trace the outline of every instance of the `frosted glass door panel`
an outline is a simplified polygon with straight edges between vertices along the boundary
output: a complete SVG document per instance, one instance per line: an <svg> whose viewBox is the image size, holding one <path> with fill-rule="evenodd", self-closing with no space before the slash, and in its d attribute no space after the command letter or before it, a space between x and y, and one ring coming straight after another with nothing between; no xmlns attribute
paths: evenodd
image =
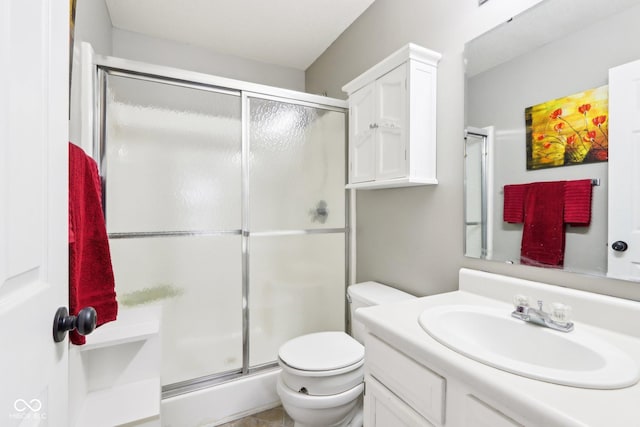
<svg viewBox="0 0 640 427"><path fill-rule="evenodd" d="M345 195L344 188L346 180L345 153L345 113L268 100L250 98L249 103L250 118L249 131L250 150L249 163L250 176L249 187L250 231L257 231L290 229L345 228Z"/></svg>
<svg viewBox="0 0 640 427"><path fill-rule="evenodd" d="M241 167L241 101L239 96L114 76L108 76L106 127L107 226L110 233L240 229Z"/></svg>
<svg viewBox="0 0 640 427"><path fill-rule="evenodd" d="M242 369L242 321L241 236L235 235L210 237L186 237L123 239L112 239L110 243L116 282L116 290L121 310L148 304L161 304L163 313L161 330L162 342L162 383L165 385L213 374Z"/></svg>
<svg viewBox="0 0 640 427"><path fill-rule="evenodd" d="M345 239L343 233L284 236L255 236L250 239L250 329L250 366L256 366L277 360L277 351L281 344L294 337L313 332L335 330L344 330L345 310Z"/></svg>

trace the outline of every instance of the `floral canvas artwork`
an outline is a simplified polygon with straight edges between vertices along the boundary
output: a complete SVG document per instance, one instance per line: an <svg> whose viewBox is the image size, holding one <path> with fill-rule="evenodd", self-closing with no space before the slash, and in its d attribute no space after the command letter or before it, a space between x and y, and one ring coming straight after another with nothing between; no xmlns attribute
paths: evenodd
<svg viewBox="0 0 640 427"><path fill-rule="evenodd" d="M527 138L527 170L608 161L608 85L600 87L532 106L525 109L525 115Z"/></svg>

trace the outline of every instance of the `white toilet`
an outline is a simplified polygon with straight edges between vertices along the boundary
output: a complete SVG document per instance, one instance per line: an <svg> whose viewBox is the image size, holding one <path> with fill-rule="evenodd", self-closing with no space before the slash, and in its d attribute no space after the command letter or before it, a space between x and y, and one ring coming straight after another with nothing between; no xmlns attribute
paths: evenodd
<svg viewBox="0 0 640 427"><path fill-rule="evenodd" d="M322 332L305 335L292 339L281 346L279 350L279 365L283 368L277 383L277 391L285 410L294 421L296 427L362 427L362 404L364 352L363 340L365 331L363 325L355 319L354 313L357 308L410 299L415 297L399 290L374 282L366 282L349 286L347 292L352 322L353 338L342 331Z"/></svg>

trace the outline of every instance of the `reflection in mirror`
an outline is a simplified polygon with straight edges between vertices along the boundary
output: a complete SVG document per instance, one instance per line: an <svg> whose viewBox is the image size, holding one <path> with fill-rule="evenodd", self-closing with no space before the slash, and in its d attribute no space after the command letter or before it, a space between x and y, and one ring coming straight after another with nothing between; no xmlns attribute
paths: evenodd
<svg viewBox="0 0 640 427"><path fill-rule="evenodd" d="M535 6L485 34L467 43L465 47L466 75L465 102L467 131L465 141L465 252L467 256L520 264L524 252L523 243L524 225L517 221L504 222L505 185L510 192L514 185L559 181L575 182L585 180L596 180L600 185L592 187L591 211L588 225L563 222L559 227L565 232L554 235L558 240L543 239L535 242L539 253L527 264L558 268L574 272L603 275L607 273L607 207L608 193L607 176L610 163L604 161L578 163L572 166L548 167L528 170L527 157L531 157L531 148L527 152L527 136L532 140L539 135L526 126L524 109L553 100L608 85L608 69L640 58L640 44L629 41L640 40L640 0L543 0ZM538 199L547 202L553 198L548 188ZM597 117L584 116L585 131ZM551 124L546 130L545 137L558 130ZM564 253L552 255L552 251L563 246ZM483 206L486 213L486 220L482 220ZM482 165L487 160L484 174ZM580 105L571 105L576 111ZM536 257L545 261L536 262Z"/></svg>
<svg viewBox="0 0 640 427"><path fill-rule="evenodd" d="M491 160L492 148L488 145L493 139L493 131L491 127L483 129L469 127L465 131L464 164L465 238L465 255L471 257L485 259L492 257L493 238L492 225L488 221L492 214L493 208L492 200L488 200L492 195L487 191L492 182L492 174L489 174L493 166Z"/></svg>

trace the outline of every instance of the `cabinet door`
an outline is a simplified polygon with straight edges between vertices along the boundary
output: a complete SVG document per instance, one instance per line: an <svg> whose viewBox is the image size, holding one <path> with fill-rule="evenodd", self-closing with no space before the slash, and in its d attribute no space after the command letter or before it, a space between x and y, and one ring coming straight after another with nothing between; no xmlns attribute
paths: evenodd
<svg viewBox="0 0 640 427"><path fill-rule="evenodd" d="M383 76L376 81L376 104L377 144L376 175L377 180L405 177L407 173L406 130L407 105L406 70L406 64L403 64Z"/></svg>
<svg viewBox="0 0 640 427"><path fill-rule="evenodd" d="M375 130L375 100L374 93L375 85L372 83L355 92L349 99L350 117L349 126L350 130L349 149L350 164L349 169L349 182L354 183L372 181L376 178L375 173L375 167L376 157L374 140Z"/></svg>
<svg viewBox="0 0 640 427"><path fill-rule="evenodd" d="M432 427L434 426L422 417L404 402L380 383L373 378L369 376L366 379L366 389L364 407L364 425L374 427Z"/></svg>

